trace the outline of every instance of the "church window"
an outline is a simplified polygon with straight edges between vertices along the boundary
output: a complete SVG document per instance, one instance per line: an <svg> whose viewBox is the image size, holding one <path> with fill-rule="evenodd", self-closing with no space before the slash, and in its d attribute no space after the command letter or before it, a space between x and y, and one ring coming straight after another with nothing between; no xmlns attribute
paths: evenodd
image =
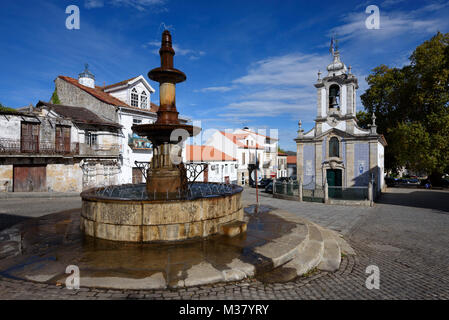
<svg viewBox="0 0 449 320"><path fill-rule="evenodd" d="M138 107L139 103L139 99L137 91L135 88L133 88L131 94L131 106L136 107Z"/></svg>
<svg viewBox="0 0 449 320"><path fill-rule="evenodd" d="M332 137L329 141L329 157L339 157L339 142L338 138L334 137Z"/></svg>
<svg viewBox="0 0 449 320"><path fill-rule="evenodd" d="M147 107L147 95L145 91L144 90L141 94L141 108L146 109Z"/></svg>

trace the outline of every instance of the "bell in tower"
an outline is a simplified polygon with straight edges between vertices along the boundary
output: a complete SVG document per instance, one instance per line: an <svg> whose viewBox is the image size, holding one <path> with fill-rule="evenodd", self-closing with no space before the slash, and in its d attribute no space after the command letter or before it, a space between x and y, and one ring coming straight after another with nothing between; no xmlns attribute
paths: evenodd
<svg viewBox="0 0 449 320"><path fill-rule="evenodd" d="M333 108L337 107L339 108L340 93L340 89L338 85L334 84L330 86L329 91L329 108Z"/></svg>

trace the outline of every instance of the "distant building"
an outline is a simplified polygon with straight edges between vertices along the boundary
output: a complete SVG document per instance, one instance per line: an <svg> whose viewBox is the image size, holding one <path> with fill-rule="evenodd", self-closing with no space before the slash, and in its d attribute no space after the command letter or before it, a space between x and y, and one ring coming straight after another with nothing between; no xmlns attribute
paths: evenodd
<svg viewBox="0 0 449 320"><path fill-rule="evenodd" d="M288 177L296 177L297 175L297 156L295 155L288 155L287 158Z"/></svg>
<svg viewBox="0 0 449 320"><path fill-rule="evenodd" d="M206 146L186 145L185 149L186 157L186 163L193 164L198 164L202 163L207 165L205 170L200 174L196 180L198 182L206 182L229 183L237 184L237 174L238 164L237 159L230 156L211 146Z"/></svg>
<svg viewBox="0 0 449 320"><path fill-rule="evenodd" d="M287 159L288 155L284 153L280 153L280 151L277 155L277 163L278 161L277 168L277 177L279 178L284 177L288 177L288 172Z"/></svg>
<svg viewBox="0 0 449 320"><path fill-rule="evenodd" d="M339 51L334 51L333 56L333 62L327 66L328 75L322 78L319 71L316 85L317 91L317 115L314 128L304 134L300 124L298 136L295 140L297 144L297 174L306 188L312 188L316 185L322 186L327 179L329 186L366 186L373 178L377 191L382 189L384 185L384 149L387 144L383 136L377 133L375 121L368 130L362 129L357 125L356 112L356 91L358 87L358 80L340 59Z"/></svg>
<svg viewBox="0 0 449 320"><path fill-rule="evenodd" d="M242 185L249 184L255 176L252 172L257 168L258 172L258 178L264 178L277 177L278 173L277 165L277 151L278 139L271 137L252 131L247 128L235 130L231 134L230 132L216 131L206 142L206 146L212 146L236 159L238 163L238 184Z"/></svg>

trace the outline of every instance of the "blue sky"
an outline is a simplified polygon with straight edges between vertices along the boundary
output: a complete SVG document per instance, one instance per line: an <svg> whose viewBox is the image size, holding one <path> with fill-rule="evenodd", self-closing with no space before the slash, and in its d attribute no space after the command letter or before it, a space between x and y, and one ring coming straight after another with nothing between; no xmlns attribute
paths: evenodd
<svg viewBox="0 0 449 320"><path fill-rule="evenodd" d="M413 49L438 31L449 32L449 1L409 1L399 0L361 1L248 1L114 0L88 0L84 1L44 0L39 1L3 0L0 5L0 53L1 57L0 102L11 107L19 107L42 100L49 100L54 89L53 81L59 74L75 77L83 70L84 63L88 62L98 85L110 84L142 74L146 77L148 71L160 64L157 51L163 24L171 30L176 47L175 66L187 74L187 82L177 85L177 106L181 113L202 122L203 130L210 128L224 129L248 126L255 129L279 129L280 147L295 151L295 138L298 119L302 120L304 129L312 129L316 111L316 90L314 86L318 70L324 71L331 60L329 52L330 37L336 31L342 59L359 78L359 97L367 87L364 79L372 69L380 64L399 67L406 64ZM69 30L65 28L66 7L72 4L79 6L81 13L81 30ZM377 5L380 10L380 30L365 29L366 10L367 5ZM150 81L156 92L151 101L158 103L158 84ZM358 110L364 109L358 98Z"/></svg>

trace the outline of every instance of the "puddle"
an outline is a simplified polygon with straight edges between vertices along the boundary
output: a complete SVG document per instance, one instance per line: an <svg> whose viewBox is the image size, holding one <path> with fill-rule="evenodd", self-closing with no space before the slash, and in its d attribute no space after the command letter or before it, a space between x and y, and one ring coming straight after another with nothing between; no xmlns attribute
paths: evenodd
<svg viewBox="0 0 449 320"><path fill-rule="evenodd" d="M68 265L77 265L80 269L81 278L117 278L133 280L163 277L168 286L174 286L187 279L189 270L202 263L206 263L221 272L233 269L229 266L237 260L255 266L256 274L265 273L274 268L271 260L255 252L255 249L286 234L297 225L269 212L274 208L260 205L257 211L255 206L249 206L245 211L248 222L248 231L235 237L213 236L206 239L192 240L173 243L125 243L91 238L82 234L79 227L80 210L72 210L50 215L40 218L25 221L17 226L21 234L20 252L14 257L0 260L0 275L20 279L46 280L41 282L56 284L66 278L65 270Z"/></svg>

